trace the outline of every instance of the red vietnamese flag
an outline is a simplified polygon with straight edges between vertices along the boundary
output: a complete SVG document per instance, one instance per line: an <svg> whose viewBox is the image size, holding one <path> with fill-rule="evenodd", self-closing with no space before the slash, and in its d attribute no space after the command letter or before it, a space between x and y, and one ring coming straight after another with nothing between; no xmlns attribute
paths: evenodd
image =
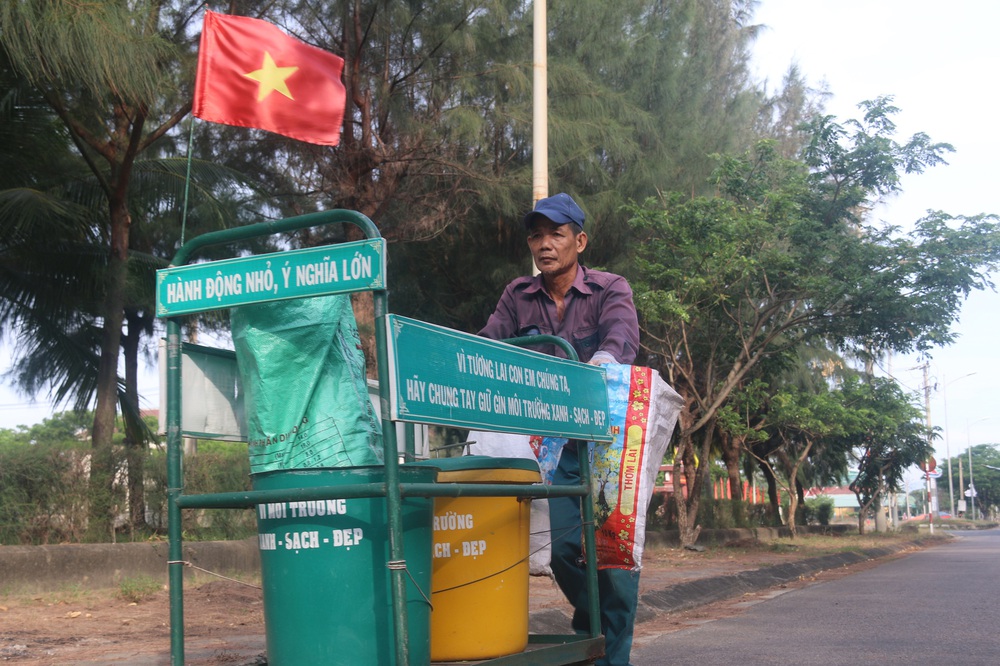
<svg viewBox="0 0 1000 666"><path fill-rule="evenodd" d="M211 122L262 129L314 144L338 145L346 100L346 92L341 80L344 61L338 56L290 37L274 25L262 20L207 11L201 38L193 107L194 116Z"/></svg>

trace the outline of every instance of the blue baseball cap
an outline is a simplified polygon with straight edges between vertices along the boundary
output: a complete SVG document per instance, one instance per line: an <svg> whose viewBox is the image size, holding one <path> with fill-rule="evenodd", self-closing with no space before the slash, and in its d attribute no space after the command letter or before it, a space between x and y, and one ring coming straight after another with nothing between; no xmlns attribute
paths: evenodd
<svg viewBox="0 0 1000 666"><path fill-rule="evenodd" d="M570 223L576 224L582 228L584 224L585 214L572 197L564 193L560 193L549 197L538 200L535 205L534 210L526 215L523 219L524 224L526 228L539 218L545 218L558 225Z"/></svg>

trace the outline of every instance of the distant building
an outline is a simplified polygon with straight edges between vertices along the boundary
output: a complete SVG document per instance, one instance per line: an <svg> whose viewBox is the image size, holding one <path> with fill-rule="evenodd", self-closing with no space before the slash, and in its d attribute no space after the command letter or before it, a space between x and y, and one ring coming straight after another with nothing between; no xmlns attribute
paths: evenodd
<svg viewBox="0 0 1000 666"><path fill-rule="evenodd" d="M832 499L834 503L834 519L856 519L860 509L857 497L848 487L840 486L838 487L820 487L808 489L805 493L805 500L814 499L820 497L828 497Z"/></svg>

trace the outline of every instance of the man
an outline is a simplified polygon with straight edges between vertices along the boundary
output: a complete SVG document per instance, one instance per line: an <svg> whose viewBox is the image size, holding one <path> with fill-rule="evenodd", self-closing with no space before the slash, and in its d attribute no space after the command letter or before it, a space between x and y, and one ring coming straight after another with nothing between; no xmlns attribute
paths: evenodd
<svg viewBox="0 0 1000 666"><path fill-rule="evenodd" d="M586 268L579 263L579 256L586 248L589 240L583 229L585 214L570 196L562 193L537 201L535 209L524 218L529 248L540 275L517 278L508 285L480 335L496 340L538 334L558 336L570 342L582 362L633 364L638 350L638 322L630 287L622 276ZM589 632L588 598L581 546L582 519L580 497L549 498L552 538L552 570L558 584L575 609L572 627L578 632ZM605 656L597 662L598 666L628 666L638 595L639 572L620 569L598 570L602 633L605 637ZM579 484L579 455L586 455L586 443L571 441L564 448L552 483L559 484ZM551 344L545 353L564 355L558 347Z"/></svg>

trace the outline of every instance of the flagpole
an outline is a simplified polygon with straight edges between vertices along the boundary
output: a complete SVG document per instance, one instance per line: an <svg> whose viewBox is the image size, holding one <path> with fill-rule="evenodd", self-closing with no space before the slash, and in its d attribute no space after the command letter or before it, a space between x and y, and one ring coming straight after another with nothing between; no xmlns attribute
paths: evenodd
<svg viewBox="0 0 1000 666"><path fill-rule="evenodd" d="M548 138L547 131L547 41L546 0L534 0L533 59L533 177L532 204L548 196L547 155Z"/></svg>
<svg viewBox="0 0 1000 666"><path fill-rule="evenodd" d="M187 161L182 206L181 234L180 235L180 245L183 246L185 242L186 223L188 207L189 186L192 166L193 144L193 134L194 116L191 115L189 125L189 137L187 151Z"/></svg>
<svg viewBox="0 0 1000 666"><path fill-rule="evenodd" d="M533 31L533 104L532 147L533 163L532 186L532 209L536 202L548 196L548 173L547 149L548 143L547 118L547 11L546 0L534 0L533 9L534 24ZM532 274L537 275L541 272L532 260Z"/></svg>

